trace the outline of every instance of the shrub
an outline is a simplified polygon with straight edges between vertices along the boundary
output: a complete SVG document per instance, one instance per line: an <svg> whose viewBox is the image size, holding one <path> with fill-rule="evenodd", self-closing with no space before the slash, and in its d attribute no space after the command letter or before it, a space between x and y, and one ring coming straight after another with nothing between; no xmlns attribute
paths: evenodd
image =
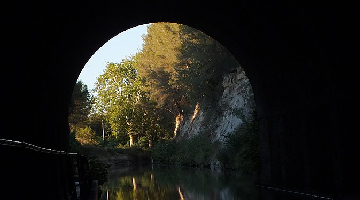
<svg viewBox="0 0 360 200"><path fill-rule="evenodd" d="M85 144L88 145L90 144L91 145L97 144L97 137L94 131L88 126L87 126L83 128L75 128L75 135L77 140L83 145Z"/></svg>
<svg viewBox="0 0 360 200"><path fill-rule="evenodd" d="M107 183L107 170L110 166L104 163L97 159L97 158L94 157L89 159L90 174L91 174L93 180L98 180L98 184L101 185L103 185L106 181Z"/></svg>
<svg viewBox="0 0 360 200"><path fill-rule="evenodd" d="M151 159L150 150L146 148L142 148L137 146L134 146L130 147L123 147L114 149L117 153L121 154L125 154L129 156L135 160L137 164L138 163L149 163Z"/></svg>
<svg viewBox="0 0 360 200"><path fill-rule="evenodd" d="M240 170L246 172L257 172L259 168L260 164L259 157L258 137L257 126L255 122L245 122L235 131L230 135L229 135L225 144L218 156L218 158L224 167L229 169Z"/></svg>
<svg viewBox="0 0 360 200"><path fill-rule="evenodd" d="M174 156L177 146L176 142L174 140L170 140L168 141L161 141L154 145L154 146L152 154L153 159L162 163L164 163L169 164L174 162L175 161Z"/></svg>
<svg viewBox="0 0 360 200"><path fill-rule="evenodd" d="M173 140L169 141L165 141L158 143L154 146L153 152L153 156L154 160L162 163L171 164L178 164L188 166L195 166L200 167L209 166L213 157L214 157L217 147L217 143L212 143L210 139L202 134L198 135L186 140L181 140L177 141Z"/></svg>
<svg viewBox="0 0 360 200"><path fill-rule="evenodd" d="M72 152L80 152L81 148L81 143L80 145L79 141L76 140L75 131L71 131L69 135L69 151Z"/></svg>

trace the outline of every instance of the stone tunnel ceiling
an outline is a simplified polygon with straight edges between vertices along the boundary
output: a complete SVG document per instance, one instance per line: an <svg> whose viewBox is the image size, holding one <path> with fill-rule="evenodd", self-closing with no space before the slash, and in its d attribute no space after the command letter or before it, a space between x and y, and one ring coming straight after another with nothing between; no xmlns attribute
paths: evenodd
<svg viewBox="0 0 360 200"><path fill-rule="evenodd" d="M3 138L22 140L35 144L60 149L66 148L68 128L67 119L68 105L74 84L84 65L94 52L108 40L119 33L137 25L152 22L174 22L188 25L204 32L220 42L234 55L245 70L254 90L260 128L260 142L262 167L261 182L298 187L306 187L328 192L335 191L350 192L359 191L355 183L356 177L360 177L359 154L359 134L355 135L352 130L356 125L357 101L354 96L360 91L355 81L355 32L352 28L354 11L339 5L328 5L264 2L260 3L238 2L236 4L215 2L200 4L169 1L155 3L132 1L107 4L93 1L87 1L82 3L50 3L43 5L23 5L10 8L6 14L4 44L5 71L2 79L5 90L5 113L9 130L1 133Z"/></svg>

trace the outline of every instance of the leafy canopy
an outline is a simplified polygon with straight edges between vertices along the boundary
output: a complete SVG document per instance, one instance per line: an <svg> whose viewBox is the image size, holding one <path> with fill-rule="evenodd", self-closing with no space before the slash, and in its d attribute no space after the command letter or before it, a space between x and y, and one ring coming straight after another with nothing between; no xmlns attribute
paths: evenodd
<svg viewBox="0 0 360 200"><path fill-rule="evenodd" d="M136 68L136 61L135 56L129 59L125 59L120 63L108 63L104 72L98 79L96 83L95 91L97 95L95 98L95 106L97 111L103 114L105 119L109 122L113 136L120 136L129 135L138 137L144 137L151 141L159 137L165 137L168 131L169 125L163 125L167 120L163 118L160 111L156 107L156 102L149 99L149 93L145 91L145 83L143 78L138 73Z"/></svg>
<svg viewBox="0 0 360 200"><path fill-rule="evenodd" d="M142 51L137 54L137 61L139 73L144 78L147 83L147 89L150 93L150 97L159 103L157 104L167 109L175 115L195 106L198 101L208 105L213 105L220 98L222 91L221 83L223 74L240 66L233 56L220 44L216 41L202 32L186 25L171 23L158 23L149 25L148 34L143 37L144 43Z"/></svg>

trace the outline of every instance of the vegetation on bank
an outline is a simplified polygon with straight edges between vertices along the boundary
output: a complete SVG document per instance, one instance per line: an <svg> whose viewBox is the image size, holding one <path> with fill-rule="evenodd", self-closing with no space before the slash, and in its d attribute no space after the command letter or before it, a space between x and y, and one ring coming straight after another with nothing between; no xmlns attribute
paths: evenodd
<svg viewBox="0 0 360 200"><path fill-rule="evenodd" d="M105 163L100 161L99 159L95 157L91 157L89 160L89 168L91 176L93 180L98 180L98 184L101 185L103 185L108 179L108 168L110 168L110 166Z"/></svg>
<svg viewBox="0 0 360 200"><path fill-rule="evenodd" d="M89 165L95 164L94 167L95 177L100 178L100 180L104 179L104 170L109 167L97 159L96 156L100 157L102 153L88 153L89 149L93 149L100 148L106 147L106 151L112 152L116 154L130 155L132 164L146 163L150 164L152 158L157 164L178 165L192 167L210 168L214 163L215 161L219 161L222 170L235 170L247 173L257 173L260 167L257 126L256 122L247 122L243 124L227 138L226 142L221 146L219 142L213 141L203 133L188 139L172 140L163 140L156 143L152 148L135 146L131 147L115 147L110 143L104 143L103 146L93 145L82 146L74 137L70 140L72 141L71 149L76 152L79 152L86 155L92 155L90 160L95 161ZM98 170L99 166L101 170Z"/></svg>
<svg viewBox="0 0 360 200"><path fill-rule="evenodd" d="M216 107L223 91L222 83L223 75L241 66L223 46L210 37L200 31L184 25L168 23L156 23L148 26L148 34L143 37L144 43L141 51L119 63L108 63L103 74L98 77L93 97L85 84L80 81L76 83L70 105L69 114L70 135L69 140L69 151L84 152L86 148L105 148L120 154L126 154L135 158L133 162L150 162L151 156L157 163L172 164L197 167L209 167L218 159L223 169L227 169L247 171L256 171L259 166L259 153L257 143L257 127L255 122L246 122L241 127L228 137L227 142L222 145L218 142L214 142L210 137L211 133L202 133L188 139L174 139L174 131L177 120L189 115L197 103L201 104L204 110ZM101 173L97 175L101 180L107 165L102 165L100 161L93 159L94 170L98 169Z"/></svg>
<svg viewBox="0 0 360 200"><path fill-rule="evenodd" d="M163 141L155 145L152 151L154 160L164 164L171 164L195 167L210 167L217 159L220 163L222 170L236 170L248 173L257 173L260 167L260 161L258 145L258 138L257 125L254 121L246 122L230 135L228 137L222 148L219 142L210 141L212 140L203 134L198 135L188 139Z"/></svg>
<svg viewBox="0 0 360 200"><path fill-rule="evenodd" d="M210 167L212 161L216 152L219 147L218 143L211 142L209 138L201 134L200 134L189 139L162 141L155 145L153 149L153 159L161 163L168 164L174 164L187 166L198 167Z"/></svg>
<svg viewBox="0 0 360 200"><path fill-rule="evenodd" d="M222 165L224 169L238 170L246 172L257 172L260 168L260 155L258 141L258 126L255 120L241 124L233 133L229 135L223 147L219 152L217 156Z"/></svg>
<svg viewBox="0 0 360 200"><path fill-rule="evenodd" d="M235 59L222 45L202 32L185 25L170 23L155 23L148 26L148 32L143 38L143 49L135 55L128 58L119 63L108 63L103 74L97 78L96 86L93 97L82 82L76 83L74 90L69 112L69 122L71 131L75 131L76 138L81 144L110 145L115 147L142 146L149 146L161 140L168 140L174 137L175 120L190 114L197 103L201 104L203 109L214 106L218 102L223 90L222 85L223 75L241 66Z"/></svg>

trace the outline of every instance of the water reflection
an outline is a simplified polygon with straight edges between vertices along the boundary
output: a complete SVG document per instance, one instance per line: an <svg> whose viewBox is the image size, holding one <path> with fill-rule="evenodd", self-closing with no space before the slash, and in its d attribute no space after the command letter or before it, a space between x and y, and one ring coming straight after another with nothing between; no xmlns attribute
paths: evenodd
<svg viewBox="0 0 360 200"><path fill-rule="evenodd" d="M169 168L156 168L152 169L147 167L133 168L121 168L109 172L109 181L103 187L103 192L102 199L105 200L166 200L235 200L239 199L254 200L258 199L255 186L246 178L235 173L229 174L218 173L205 169L191 169Z"/></svg>

